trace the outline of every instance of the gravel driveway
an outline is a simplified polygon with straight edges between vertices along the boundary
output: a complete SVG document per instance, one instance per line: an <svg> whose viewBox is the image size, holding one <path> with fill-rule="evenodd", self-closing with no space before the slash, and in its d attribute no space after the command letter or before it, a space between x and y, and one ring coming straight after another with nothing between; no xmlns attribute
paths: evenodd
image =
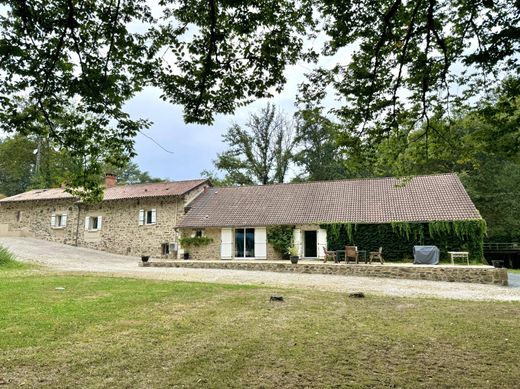
<svg viewBox="0 0 520 389"><path fill-rule="evenodd" d="M10 249L20 260L39 263L56 270L68 272L90 272L116 276L151 279L262 285L287 288L304 288L338 292L347 292L360 291L370 294L411 297L431 297L455 299L476 300L520 301L520 280L512 280L516 287L506 287L491 285L414 280L309 274L301 274L215 269L151 268L138 267L140 258L117 255L89 249L81 248L29 238L0 237L0 245Z"/></svg>

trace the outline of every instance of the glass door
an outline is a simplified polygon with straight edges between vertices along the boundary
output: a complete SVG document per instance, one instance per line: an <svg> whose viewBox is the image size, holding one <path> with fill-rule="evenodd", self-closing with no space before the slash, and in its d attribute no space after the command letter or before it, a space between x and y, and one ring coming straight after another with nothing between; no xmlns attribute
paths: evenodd
<svg viewBox="0 0 520 389"><path fill-rule="evenodd" d="M254 228L236 228L235 231L235 258L254 258L255 254L254 247Z"/></svg>

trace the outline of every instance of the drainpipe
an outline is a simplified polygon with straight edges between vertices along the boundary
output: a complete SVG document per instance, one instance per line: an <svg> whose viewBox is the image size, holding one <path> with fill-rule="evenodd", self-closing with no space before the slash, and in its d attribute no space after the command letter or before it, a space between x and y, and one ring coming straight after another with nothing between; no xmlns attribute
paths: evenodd
<svg viewBox="0 0 520 389"><path fill-rule="evenodd" d="M80 207L80 203L77 203L78 212L77 219L76 235L75 240L75 245L77 248L78 244L79 236L80 218L80 213L81 209Z"/></svg>

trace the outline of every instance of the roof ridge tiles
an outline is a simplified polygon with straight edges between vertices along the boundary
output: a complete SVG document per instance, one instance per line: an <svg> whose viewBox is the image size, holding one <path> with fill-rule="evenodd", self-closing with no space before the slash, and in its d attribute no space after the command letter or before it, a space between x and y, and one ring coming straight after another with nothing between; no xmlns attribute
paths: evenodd
<svg viewBox="0 0 520 389"><path fill-rule="evenodd" d="M280 183L260 184L238 185L216 186L213 188L220 189L248 188L258 188L278 186L289 186L304 185L322 183L350 182L359 181L357 182L391 180L412 179L425 177L446 176L458 176L457 172L450 172L448 173L442 173L428 174L416 175L394 176L378 177L356 178L339 179L331 180L319 180L315 181L295 182Z"/></svg>

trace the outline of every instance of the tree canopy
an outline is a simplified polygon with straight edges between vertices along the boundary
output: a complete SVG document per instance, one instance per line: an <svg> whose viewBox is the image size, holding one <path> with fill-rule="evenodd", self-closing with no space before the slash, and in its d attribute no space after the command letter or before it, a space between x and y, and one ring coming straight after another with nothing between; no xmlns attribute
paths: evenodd
<svg viewBox="0 0 520 389"><path fill-rule="evenodd" d="M125 102L148 84L161 88L165 100L184 106L184 117L187 122L211 124L216 114L227 114L254 99L270 96L284 87L286 67L299 61L314 61L321 57L341 54L345 58L329 68L318 68L309 74L309 82L302 86L300 99L319 102L331 89L341 104L333 111L344 122L346 135L341 140L346 148L363 148L367 142L378 142L402 131L425 126L425 139L437 130L429 124L432 117L449 115L451 105L486 90L505 73L518 71L518 53L520 38L520 8L518 0L330 0L311 1L263 0L258 1L200 0L162 0L152 12L145 0L100 1L96 0L42 0L30 2L0 0L0 123L5 131L44 135L75 156L83 156L82 169L71 184L97 193L95 179L103 163L124 164L133 156L133 137L150 123L144 120L130 118L123 108ZM309 47L308 42L323 41L322 47Z"/></svg>
<svg viewBox="0 0 520 389"><path fill-rule="evenodd" d="M66 151L58 148L47 138L39 136L29 137L17 134L0 140L0 193L10 196L32 189L58 187L64 184L68 185L75 176L82 173L82 162ZM129 162L122 166L117 167L110 165L104 165L98 174L91 179L98 185L102 185L105 172L114 173L118 178L118 182L124 184L152 182L162 181L160 179L151 177L149 173L141 170L135 162Z"/></svg>

